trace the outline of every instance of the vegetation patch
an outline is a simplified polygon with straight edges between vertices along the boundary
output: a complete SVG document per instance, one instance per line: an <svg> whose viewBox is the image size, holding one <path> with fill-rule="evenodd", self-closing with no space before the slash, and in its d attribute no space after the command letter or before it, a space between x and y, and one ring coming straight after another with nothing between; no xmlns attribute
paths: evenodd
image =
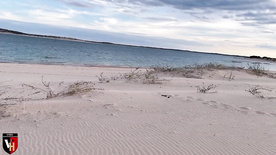
<svg viewBox="0 0 276 155"><path fill-rule="evenodd" d="M253 65L249 65L248 68L249 73L259 76L267 75L265 68L259 64L255 64Z"/></svg>
<svg viewBox="0 0 276 155"><path fill-rule="evenodd" d="M234 80L235 76L232 71L231 72L224 75L224 78L230 80L228 81Z"/></svg>
<svg viewBox="0 0 276 155"><path fill-rule="evenodd" d="M22 84L22 87L28 87L36 91L35 94L42 92L46 93L46 99L49 99L59 97L70 96L81 93L88 92L95 90L94 86L95 84L91 82L83 81L75 82L65 87L60 91L56 92L55 93L52 87L50 82L45 82L42 77L41 81L44 87L45 88L41 88L26 84ZM62 82L58 85L60 86L63 82Z"/></svg>
<svg viewBox="0 0 276 155"><path fill-rule="evenodd" d="M257 86L253 86L255 87L249 88L248 90L244 90L246 91L253 95L254 96L258 97L259 98L275 99L276 97L265 95L263 94L271 94L274 92L270 89L264 88L259 86L258 84Z"/></svg>
<svg viewBox="0 0 276 155"><path fill-rule="evenodd" d="M211 91L209 90L212 90L216 88L217 86L213 84L211 84L206 87L205 86L203 82L203 86L196 86L198 94L199 93L207 93Z"/></svg>
<svg viewBox="0 0 276 155"><path fill-rule="evenodd" d="M145 84L161 84L162 82L162 80L160 80L157 74L152 70L145 69L147 70L145 71L139 70L139 68L136 68L136 69L132 71L129 73L121 74L117 76L112 76L109 78L105 76L104 77L102 72L100 75L101 76L97 76L100 83L106 82L110 82L112 80L124 79L128 81L139 81Z"/></svg>

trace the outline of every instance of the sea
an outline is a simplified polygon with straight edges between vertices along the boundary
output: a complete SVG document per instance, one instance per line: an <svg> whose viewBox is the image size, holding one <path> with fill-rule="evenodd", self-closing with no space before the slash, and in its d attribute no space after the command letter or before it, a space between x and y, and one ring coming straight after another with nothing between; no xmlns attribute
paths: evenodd
<svg viewBox="0 0 276 155"><path fill-rule="evenodd" d="M8 34L0 34L0 62L11 63L45 64L59 64L66 65L89 66L110 66L133 67L156 67L158 66L162 67L166 66L169 67L180 67L205 64L210 63L215 63L228 66L243 67L248 68L246 67L259 64L267 70L276 70L276 63L260 60L255 60L244 57L216 54L204 53L181 50L164 49L132 46L103 43L92 43L63 40L18 35Z"/></svg>

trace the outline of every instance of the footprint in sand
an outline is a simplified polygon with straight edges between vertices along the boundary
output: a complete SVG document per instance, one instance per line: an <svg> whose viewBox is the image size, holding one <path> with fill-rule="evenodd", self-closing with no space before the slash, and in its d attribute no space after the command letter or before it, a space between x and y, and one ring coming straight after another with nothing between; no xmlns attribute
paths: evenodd
<svg viewBox="0 0 276 155"><path fill-rule="evenodd" d="M248 107L239 107L239 110L238 111L244 114L249 114L249 111L252 109Z"/></svg>
<svg viewBox="0 0 276 155"><path fill-rule="evenodd" d="M218 103L216 101L212 101L212 100L209 102L214 103Z"/></svg>
<svg viewBox="0 0 276 155"><path fill-rule="evenodd" d="M248 111L239 111L243 114L248 114Z"/></svg>
<svg viewBox="0 0 276 155"><path fill-rule="evenodd" d="M274 116L275 117L276 117L276 113L270 113L270 115Z"/></svg>
<svg viewBox="0 0 276 155"><path fill-rule="evenodd" d="M112 107L112 109L115 105L116 106L115 102L114 104L105 104L102 106L106 109L108 109Z"/></svg>
<svg viewBox="0 0 276 155"><path fill-rule="evenodd" d="M255 111L256 113L261 115L265 115L267 113L260 111Z"/></svg>
<svg viewBox="0 0 276 155"><path fill-rule="evenodd" d="M226 109L237 110L236 108L230 105L221 103L221 106Z"/></svg>
<svg viewBox="0 0 276 155"><path fill-rule="evenodd" d="M236 110L243 114L249 114L251 110L251 108L249 107L236 107L226 104L221 103L220 106L218 105L216 101L212 101L212 100L210 101L205 101L201 103L207 105L208 105L214 108L219 108L221 107L225 109L232 110ZM256 114L263 115L267 115L276 117L276 113L269 113L269 114L265 112L261 111L255 111Z"/></svg>
<svg viewBox="0 0 276 155"><path fill-rule="evenodd" d="M205 101L201 103L207 105L208 105L214 108L219 108L219 106L218 106L216 101Z"/></svg>
<svg viewBox="0 0 276 155"><path fill-rule="evenodd" d="M191 102L195 100L194 97L190 96L187 96L186 99L186 101Z"/></svg>
<svg viewBox="0 0 276 155"><path fill-rule="evenodd" d="M211 107L215 108L219 108L218 107L217 105L211 105Z"/></svg>
<svg viewBox="0 0 276 155"><path fill-rule="evenodd" d="M247 107L238 107L242 110L251 110L251 108Z"/></svg>
<svg viewBox="0 0 276 155"><path fill-rule="evenodd" d="M216 101L211 100L210 102L209 102L211 107L215 108L219 108L219 106L218 106Z"/></svg>
<svg viewBox="0 0 276 155"><path fill-rule="evenodd" d="M197 101L205 101L203 99L199 98L198 97Z"/></svg>
<svg viewBox="0 0 276 155"><path fill-rule="evenodd" d="M191 99L194 100L194 97L190 96L187 96L187 99Z"/></svg>
<svg viewBox="0 0 276 155"><path fill-rule="evenodd" d="M220 103L220 104L217 102L212 100L210 101L206 101L202 102L202 104L208 105L214 108L220 108L230 110L238 111L244 114L248 114L250 109L249 107L241 107L237 108L233 106L226 104Z"/></svg>
<svg viewBox="0 0 276 155"><path fill-rule="evenodd" d="M209 101L206 101L201 103L204 104L208 105L209 103Z"/></svg>

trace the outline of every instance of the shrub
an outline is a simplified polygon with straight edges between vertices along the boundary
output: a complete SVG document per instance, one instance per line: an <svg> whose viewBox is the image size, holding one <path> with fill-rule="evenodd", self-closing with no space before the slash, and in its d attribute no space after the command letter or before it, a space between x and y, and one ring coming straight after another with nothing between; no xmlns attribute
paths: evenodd
<svg viewBox="0 0 276 155"><path fill-rule="evenodd" d="M62 91L56 92L55 93L51 87L51 83L49 82L45 82L42 76L42 80L41 81L43 85L46 88L40 88L30 85L26 84L22 84L22 87L28 87L34 90L39 90L39 91L35 93L45 92L46 94L46 99L48 99L65 96L70 96L81 93L88 92L94 90L95 90L94 85L95 84L91 82L81 81L73 83L62 89ZM60 84L59 85L60 87Z"/></svg>
<svg viewBox="0 0 276 155"><path fill-rule="evenodd" d="M226 77L229 81L234 80L235 75L233 75L232 71L229 73L225 74L224 77L225 79ZM228 78L227 76L229 74Z"/></svg>
<svg viewBox="0 0 276 155"><path fill-rule="evenodd" d="M96 74L96 76L98 79L100 83L107 82L107 83L110 82L110 79L104 76L103 77L103 72L99 75L101 76L97 76Z"/></svg>
<svg viewBox="0 0 276 155"><path fill-rule="evenodd" d="M213 84L211 84L206 87L205 88L204 83L202 87L200 86L196 86L198 94L199 93L206 93L213 89L215 89L217 86Z"/></svg>
<svg viewBox="0 0 276 155"><path fill-rule="evenodd" d="M244 90L255 96L261 98L265 98L264 94L263 96L261 90L268 91L268 92L272 92L273 91L259 86L258 84L257 86L247 89L249 90ZM266 97L269 98L274 98L272 97Z"/></svg>
<svg viewBox="0 0 276 155"><path fill-rule="evenodd" d="M255 64L253 65L249 65L248 68L250 72L251 73L258 76L262 76L266 74L264 67L263 67L259 64Z"/></svg>

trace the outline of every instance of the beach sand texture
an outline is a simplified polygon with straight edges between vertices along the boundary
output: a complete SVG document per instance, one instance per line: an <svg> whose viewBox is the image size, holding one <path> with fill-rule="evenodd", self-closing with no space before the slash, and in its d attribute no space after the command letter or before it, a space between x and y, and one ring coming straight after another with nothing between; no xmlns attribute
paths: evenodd
<svg viewBox="0 0 276 155"><path fill-rule="evenodd" d="M236 70L217 70L207 71L198 78L187 78L167 73L158 75L161 80L162 84L146 84L138 80L131 80L121 79L99 82L98 77L102 72L104 77L114 77L132 72L136 68L96 67L88 67L68 66L0 63L0 133L18 133L18 148L14 155L145 155L276 155L276 86L275 79L264 76L260 77ZM46 99L48 89L42 83L42 76L46 86L50 81L50 86L54 93L60 92L71 83L86 81L94 83L93 90L70 95L62 95L48 99ZM212 84L217 87L206 93L197 93L197 86L207 86ZM246 91L258 85L261 93L253 95ZM231 81L227 77L231 73L235 76ZM1 154L5 154L4 150L0 149Z"/></svg>

